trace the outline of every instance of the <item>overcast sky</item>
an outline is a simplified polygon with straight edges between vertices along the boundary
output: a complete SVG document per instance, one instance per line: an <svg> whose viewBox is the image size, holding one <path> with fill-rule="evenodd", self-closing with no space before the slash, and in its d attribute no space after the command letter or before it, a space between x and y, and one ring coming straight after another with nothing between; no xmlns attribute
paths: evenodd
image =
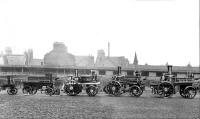
<svg viewBox="0 0 200 119"><path fill-rule="evenodd" d="M126 56L132 64L135 51L138 56L139 64L160 65L165 65L167 61L169 64L186 66L189 62L194 66L198 66L199 62L199 0L67 0L13 0L9 1L5 0L0 0L0 51L4 51L7 46L12 47L14 54L21 54L26 50L30 48L34 50L34 58L43 58L46 53L52 50L54 41L64 42L68 48L69 52L75 55L87 55L91 54L96 57L97 51L99 49L104 49L107 56L107 43L110 42L111 49L110 56Z"/></svg>

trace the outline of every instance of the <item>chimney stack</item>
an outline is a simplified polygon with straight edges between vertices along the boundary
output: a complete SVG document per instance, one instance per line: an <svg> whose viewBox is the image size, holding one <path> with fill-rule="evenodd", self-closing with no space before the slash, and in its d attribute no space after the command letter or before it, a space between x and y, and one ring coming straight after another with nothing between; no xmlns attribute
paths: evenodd
<svg viewBox="0 0 200 119"><path fill-rule="evenodd" d="M75 77L78 77L78 69L75 69Z"/></svg>
<svg viewBox="0 0 200 119"><path fill-rule="evenodd" d="M120 75L121 75L121 66L116 67L119 68L117 70L117 74Z"/></svg>
<svg viewBox="0 0 200 119"><path fill-rule="evenodd" d="M110 42L108 42L108 57L110 57Z"/></svg>

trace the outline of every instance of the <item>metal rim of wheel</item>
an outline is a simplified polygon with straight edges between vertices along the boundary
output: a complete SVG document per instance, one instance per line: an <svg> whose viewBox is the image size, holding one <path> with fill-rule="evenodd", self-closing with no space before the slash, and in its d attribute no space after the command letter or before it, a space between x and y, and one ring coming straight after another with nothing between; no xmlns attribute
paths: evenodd
<svg viewBox="0 0 200 119"><path fill-rule="evenodd" d="M191 86L187 86L184 90L185 96L185 98L192 99L195 97L197 92L196 89Z"/></svg>
<svg viewBox="0 0 200 119"><path fill-rule="evenodd" d="M71 96L75 96L79 94L76 92L74 85L75 87L75 85L68 84L64 86L64 91L67 95Z"/></svg>
<svg viewBox="0 0 200 119"><path fill-rule="evenodd" d="M11 95L16 95L18 91L18 89L16 88L8 88L7 91L8 94Z"/></svg>
<svg viewBox="0 0 200 119"><path fill-rule="evenodd" d="M9 95L12 95L10 87L9 89L8 87L7 92Z"/></svg>
<svg viewBox="0 0 200 119"><path fill-rule="evenodd" d="M120 84L118 83L120 82L112 82L110 85L109 89L112 95L116 96L120 96L121 94L120 90L121 88Z"/></svg>
<svg viewBox="0 0 200 119"><path fill-rule="evenodd" d="M135 85L131 87L130 90L130 95L133 96L138 97L142 95L143 93L143 91L139 86Z"/></svg>
<svg viewBox="0 0 200 119"><path fill-rule="evenodd" d="M88 95L89 96L95 96L98 92L98 88L95 86L90 86L86 88L86 92Z"/></svg>
<svg viewBox="0 0 200 119"><path fill-rule="evenodd" d="M165 82L166 83L161 83L158 87L158 95L160 95L160 97L168 97L172 96L174 89L172 85L172 84Z"/></svg>

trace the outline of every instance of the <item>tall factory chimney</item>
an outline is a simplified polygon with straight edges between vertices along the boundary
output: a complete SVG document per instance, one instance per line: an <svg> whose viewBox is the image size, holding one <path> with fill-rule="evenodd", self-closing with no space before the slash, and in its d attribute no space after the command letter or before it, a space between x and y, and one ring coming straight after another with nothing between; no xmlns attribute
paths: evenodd
<svg viewBox="0 0 200 119"><path fill-rule="evenodd" d="M110 57L110 42L108 42L108 57Z"/></svg>

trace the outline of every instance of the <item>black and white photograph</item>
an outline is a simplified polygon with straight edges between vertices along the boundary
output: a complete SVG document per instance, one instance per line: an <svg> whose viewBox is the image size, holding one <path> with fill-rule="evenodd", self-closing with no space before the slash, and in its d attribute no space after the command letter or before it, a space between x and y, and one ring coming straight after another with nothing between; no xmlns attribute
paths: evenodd
<svg viewBox="0 0 200 119"><path fill-rule="evenodd" d="M200 4L199 0L0 0L0 119L200 119L200 18Z"/></svg>

